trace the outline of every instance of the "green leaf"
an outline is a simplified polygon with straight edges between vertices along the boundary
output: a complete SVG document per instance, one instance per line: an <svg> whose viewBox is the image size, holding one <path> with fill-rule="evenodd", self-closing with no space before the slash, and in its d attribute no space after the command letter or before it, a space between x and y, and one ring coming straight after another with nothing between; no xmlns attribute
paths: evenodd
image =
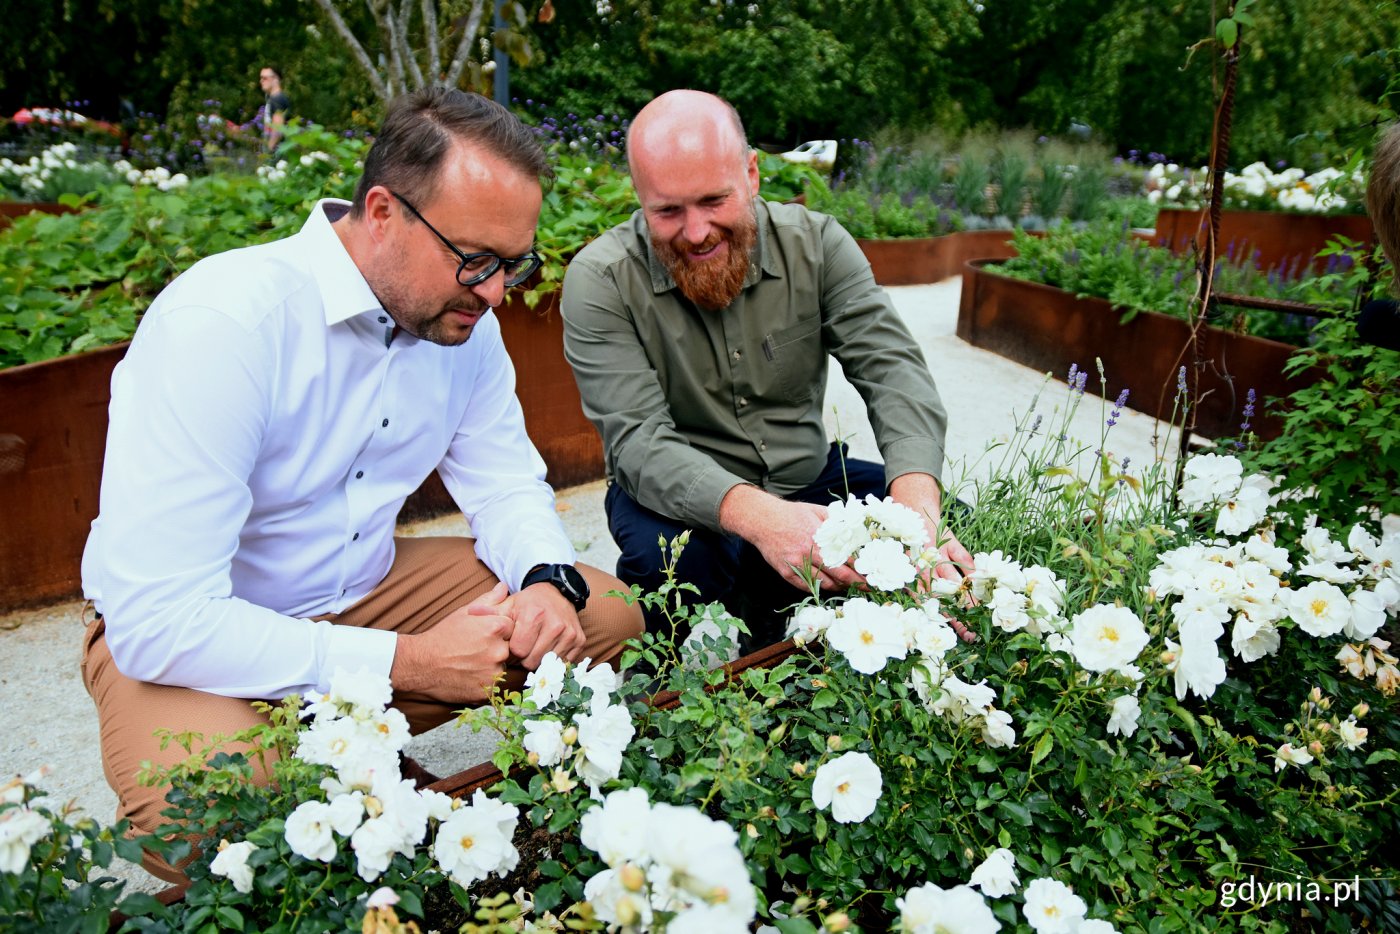
<svg viewBox="0 0 1400 934"><path fill-rule="evenodd" d="M1037 742L1033 750L1031 761L1031 765L1035 765L1044 760L1052 750L1054 746L1054 737L1052 732L1046 730Z"/></svg>
<svg viewBox="0 0 1400 934"><path fill-rule="evenodd" d="M219 906L214 912L222 928L229 930L242 931L244 927L244 920L242 914L234 908L229 906Z"/></svg>
<svg viewBox="0 0 1400 934"><path fill-rule="evenodd" d="M829 688L822 688L814 697L811 704L812 710L820 710L829 708L835 705L839 699L837 694Z"/></svg>
<svg viewBox="0 0 1400 934"><path fill-rule="evenodd" d="M534 899L535 911L540 914L552 910L563 901L563 888L559 882L551 882L540 886L534 891Z"/></svg>
<svg viewBox="0 0 1400 934"><path fill-rule="evenodd" d="M1237 40L1238 34L1238 25L1233 19L1227 18L1223 18L1217 24L1216 35L1221 44L1227 49L1233 48Z"/></svg>
<svg viewBox="0 0 1400 934"><path fill-rule="evenodd" d="M1033 819L1029 809L1020 803L1008 800L1003 800L997 804L997 811L1003 818L1027 827L1032 825Z"/></svg>

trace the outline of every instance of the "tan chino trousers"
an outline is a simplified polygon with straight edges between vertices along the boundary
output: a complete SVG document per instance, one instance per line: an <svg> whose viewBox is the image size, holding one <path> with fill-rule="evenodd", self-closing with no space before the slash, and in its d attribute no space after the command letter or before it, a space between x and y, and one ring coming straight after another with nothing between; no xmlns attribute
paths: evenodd
<svg viewBox="0 0 1400 934"><path fill-rule="evenodd" d="M162 751L154 733L160 729L197 732L208 739L232 734L264 721L247 700L220 696L192 689L136 681L118 672L106 643L101 619L87 626L82 664L83 681L98 710L103 771L118 798L117 817L131 820L134 834L149 834L169 821L162 816L167 788L140 785L135 778L144 761L166 768L188 757L184 749L173 741ZM498 578L476 557L473 540L459 537L396 539L396 556L388 575L374 591L341 614L325 616L337 625L359 626L410 634L429 630L444 617L495 587ZM624 642L642 633L643 625L640 609L606 593L627 588L613 576L584 564L579 566L593 594L580 617L587 639L584 654L597 662L617 663ZM405 714L415 735L452 720L465 704L447 704L395 691L392 704ZM148 852L144 866L155 875L172 882L185 881L181 873ZM513 690L523 686L526 672L517 666L506 668L506 685Z"/></svg>

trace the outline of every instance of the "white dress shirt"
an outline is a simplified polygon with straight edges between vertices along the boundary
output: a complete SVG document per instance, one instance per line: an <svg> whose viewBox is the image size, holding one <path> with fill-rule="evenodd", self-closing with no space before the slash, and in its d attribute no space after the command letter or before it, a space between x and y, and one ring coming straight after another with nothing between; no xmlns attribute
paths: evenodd
<svg viewBox="0 0 1400 934"><path fill-rule="evenodd" d="M305 619L342 611L374 590L391 568L396 517L404 500L435 467L472 526L479 558L515 590L530 567L540 563L572 563L576 555L557 515L542 460L526 435L511 365L493 312L482 317L466 344L447 348L398 333L330 225L348 205L321 201L299 233L287 239L205 258L168 285L145 314L129 351L114 373L100 505L83 557L83 590L105 617L107 641L119 670L131 678L238 697L273 698L326 686L337 667L389 673L397 641L393 633Z"/></svg>

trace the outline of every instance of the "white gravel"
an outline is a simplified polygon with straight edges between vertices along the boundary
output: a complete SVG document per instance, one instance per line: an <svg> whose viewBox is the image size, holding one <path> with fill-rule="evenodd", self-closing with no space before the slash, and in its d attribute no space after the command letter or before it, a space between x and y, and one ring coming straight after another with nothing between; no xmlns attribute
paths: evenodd
<svg viewBox="0 0 1400 934"><path fill-rule="evenodd" d="M27 773L45 764L54 770L44 786L58 799L75 801L86 813L106 822L112 819L116 801L101 772L96 714L78 674L82 602L70 602L0 616L0 705L9 719L0 739L0 773ZM927 357L949 415L946 479L951 481L964 471L985 475L989 463L979 457L989 444L1012 438L1016 416L1024 413L1044 383L1044 375L963 343L955 335L960 278L933 285L897 287L887 289ZM584 562L612 570L618 553L608 533L602 507L605 485L599 481L559 492L558 510ZM414 739L409 752L431 770L444 776L490 758L490 740L448 725ZM859 395L834 367L827 396L829 427L850 443L852 456L879 459ZM1119 457L1130 456L1136 465L1147 465L1154 459L1153 436L1159 423L1135 412L1126 412L1111 435L1109 448ZM401 535L465 534L468 526L459 515L403 525ZM1074 435L1097 445L1102 415L1097 404L1083 406L1072 426ZM164 885L134 865L122 863L115 874L132 882L132 889L157 890ZM1068 397L1062 382L1047 387L1039 411L1047 414ZM1092 371L1092 360L1080 364Z"/></svg>

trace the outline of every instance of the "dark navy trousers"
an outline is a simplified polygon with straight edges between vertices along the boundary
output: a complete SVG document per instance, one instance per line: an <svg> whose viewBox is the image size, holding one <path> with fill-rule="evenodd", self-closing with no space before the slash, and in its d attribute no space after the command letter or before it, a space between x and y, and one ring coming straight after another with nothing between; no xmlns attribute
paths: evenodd
<svg viewBox="0 0 1400 934"><path fill-rule="evenodd" d="M780 640L792 605L811 595L788 584L764 559L758 549L738 537L702 529L694 529L677 567L677 579L697 585L700 596L686 595L687 603L721 602L734 615L744 619L753 633L744 646L747 651ZM657 539L669 541L688 527L684 522L658 514L640 505L616 483L609 485L605 502L610 532L621 550L616 572L623 583L640 585L644 594L656 590L664 580L662 554ZM844 445L833 444L824 470L812 484L783 498L789 501L829 505L834 499L845 499L848 492L862 499L868 494L885 495L886 485L883 465L866 461L846 459L843 467ZM646 611L647 630L669 635L669 627L660 611Z"/></svg>

